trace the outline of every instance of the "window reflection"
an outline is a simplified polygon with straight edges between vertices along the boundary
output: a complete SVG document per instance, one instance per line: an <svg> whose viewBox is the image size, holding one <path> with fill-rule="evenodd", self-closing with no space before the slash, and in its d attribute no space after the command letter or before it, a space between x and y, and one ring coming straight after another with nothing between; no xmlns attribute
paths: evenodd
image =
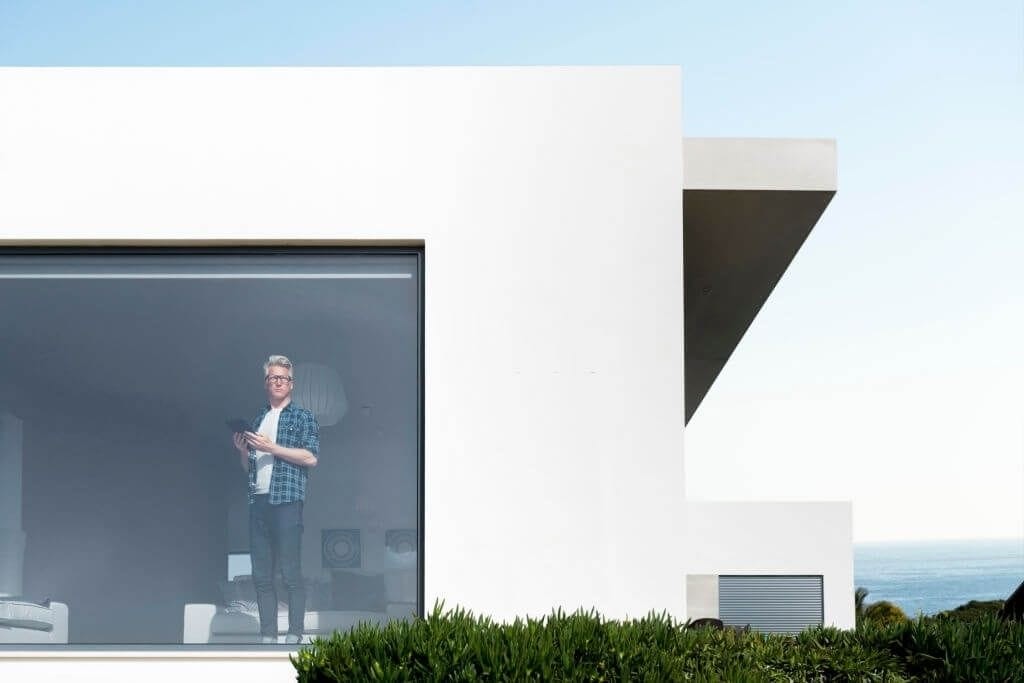
<svg viewBox="0 0 1024 683"><path fill-rule="evenodd" d="M272 580L277 623L263 634L282 644L288 636L288 595L304 594L300 634L304 641L359 622L407 618L417 609L419 400L417 260L415 256L225 255L62 255L58 266L44 256L6 255L0 259L0 315L19 324L0 329L0 356L10 361L0 384L0 644L261 644L257 582ZM281 555L271 552L271 577L260 576L250 532L250 474L226 422L242 418L258 434L269 387L292 390L295 403L313 414L319 426L317 462L306 474L297 573L290 592L282 577ZM288 355L294 383L266 379L264 365L270 354ZM273 439L295 449L302 424L280 419Z"/></svg>

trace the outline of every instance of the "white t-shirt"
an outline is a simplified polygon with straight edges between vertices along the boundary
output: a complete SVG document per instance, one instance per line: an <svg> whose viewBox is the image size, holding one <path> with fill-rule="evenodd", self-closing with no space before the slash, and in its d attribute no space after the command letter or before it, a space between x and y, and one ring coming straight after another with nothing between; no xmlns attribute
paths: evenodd
<svg viewBox="0 0 1024 683"><path fill-rule="evenodd" d="M254 451L256 458L256 473L255 494L269 494L270 481L273 468L274 458L271 454L258 450ZM269 410L263 418L257 431L271 441L276 443L276 438L281 408Z"/></svg>

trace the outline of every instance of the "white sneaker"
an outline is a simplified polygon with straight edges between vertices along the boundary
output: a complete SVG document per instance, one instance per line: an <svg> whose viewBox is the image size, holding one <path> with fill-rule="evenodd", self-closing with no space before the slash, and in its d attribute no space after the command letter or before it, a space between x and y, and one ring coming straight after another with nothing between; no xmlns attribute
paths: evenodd
<svg viewBox="0 0 1024 683"><path fill-rule="evenodd" d="M297 644L301 642L301 636L294 634L287 634L285 640L285 644Z"/></svg>
<svg viewBox="0 0 1024 683"><path fill-rule="evenodd" d="M277 644L278 641L276 637L272 636L261 636L260 640L261 644Z"/></svg>

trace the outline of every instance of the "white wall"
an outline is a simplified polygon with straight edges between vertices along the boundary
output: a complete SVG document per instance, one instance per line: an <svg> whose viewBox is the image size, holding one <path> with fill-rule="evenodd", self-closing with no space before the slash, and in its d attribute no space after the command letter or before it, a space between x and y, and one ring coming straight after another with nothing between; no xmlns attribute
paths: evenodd
<svg viewBox="0 0 1024 683"><path fill-rule="evenodd" d="M226 240L417 240L426 246L425 598L428 608L437 598L500 618L546 614L554 607L595 607L608 617L639 616L652 609L684 616L683 471L683 376L681 85L677 67L627 68L250 69L0 69L0 240Z"/></svg>
<svg viewBox="0 0 1024 683"><path fill-rule="evenodd" d="M687 575L750 574L754 575L819 574L823 576L824 624L843 628L854 628L854 600L852 544L852 506L847 502L692 502L687 503Z"/></svg>

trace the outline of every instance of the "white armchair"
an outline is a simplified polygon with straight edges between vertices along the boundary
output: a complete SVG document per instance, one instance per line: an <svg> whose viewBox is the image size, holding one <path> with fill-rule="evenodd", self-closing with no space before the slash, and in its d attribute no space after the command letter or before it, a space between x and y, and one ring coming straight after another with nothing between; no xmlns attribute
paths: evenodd
<svg viewBox="0 0 1024 683"><path fill-rule="evenodd" d="M68 607L65 603L52 602L47 605L0 598L0 644L68 644L68 622L69 612Z"/></svg>

